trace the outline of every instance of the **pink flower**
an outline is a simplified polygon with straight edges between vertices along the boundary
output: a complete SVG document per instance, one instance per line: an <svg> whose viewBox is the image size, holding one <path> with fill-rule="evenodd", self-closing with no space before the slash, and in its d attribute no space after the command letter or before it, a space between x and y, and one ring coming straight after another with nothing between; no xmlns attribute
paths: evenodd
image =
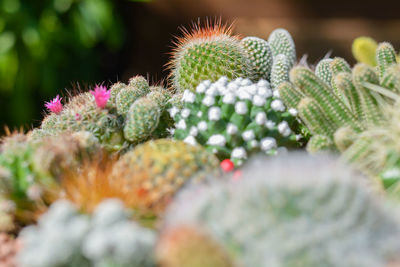
<svg viewBox="0 0 400 267"><path fill-rule="evenodd" d="M60 95L57 95L52 101L48 102L45 103L45 107L52 112L58 114L62 111L63 107L61 103L61 99L63 99L58 96Z"/></svg>
<svg viewBox="0 0 400 267"><path fill-rule="evenodd" d="M91 91L90 92L95 98L96 103L99 108L103 108L106 106L107 102L110 97L110 91L104 86L95 85L97 86Z"/></svg>

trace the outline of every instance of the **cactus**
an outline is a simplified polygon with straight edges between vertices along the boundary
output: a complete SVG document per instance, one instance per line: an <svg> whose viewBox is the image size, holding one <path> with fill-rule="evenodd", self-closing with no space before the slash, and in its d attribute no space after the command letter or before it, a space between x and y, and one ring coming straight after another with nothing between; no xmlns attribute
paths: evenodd
<svg viewBox="0 0 400 267"><path fill-rule="evenodd" d="M376 58L375 56L378 45L376 41L370 37L366 37L362 36L357 38L353 41L352 48L352 52L355 59L359 62L367 64L371 66L376 66L377 64Z"/></svg>
<svg viewBox="0 0 400 267"><path fill-rule="evenodd" d="M37 226L31 226L24 229L20 234L20 238L23 245L17 256L17 260L21 266L30 267L73 266L118 266L122 267L147 266L155 266L152 254L155 241L155 236L154 232L138 225L129 219L129 213L120 201L115 199L110 199L101 203L91 215L80 214L72 204L64 200L57 201L50 207L49 211L42 216Z"/></svg>
<svg viewBox="0 0 400 267"><path fill-rule="evenodd" d="M286 56L282 54L278 54L274 59L271 72L271 84L272 88L277 88L280 84L284 82L289 81L289 78L290 64Z"/></svg>
<svg viewBox="0 0 400 267"><path fill-rule="evenodd" d="M112 85L110 90L106 90L105 86L97 86L91 93L84 92L70 98L68 102L61 108L57 108L58 113L53 112L46 117L43 121L40 129L35 129L33 137L40 140L44 136L53 135L57 135L64 132L87 131L95 135L103 147L109 151L122 151L141 142L143 142L153 137L162 138L168 135L167 129L171 127L172 121L166 109L169 100L172 96L169 91L161 87L150 86L144 77L140 76L135 76L129 80L129 84L119 83ZM52 105L59 104L55 102L61 99L55 99Z"/></svg>
<svg viewBox="0 0 400 267"><path fill-rule="evenodd" d="M270 46L267 41L257 37L245 37L240 42L249 57L250 61L254 68L257 74L257 80L262 79L270 80L270 74L273 62L273 57L272 52Z"/></svg>
<svg viewBox="0 0 400 267"><path fill-rule="evenodd" d="M206 27L202 28L198 24L192 32L184 31L184 36L176 41L176 47L169 65L171 71L170 75L170 79L174 88L181 94L186 90L195 91L198 84L205 80L213 82L217 81L222 75L231 80L241 77L256 81L263 79L269 80L270 78L274 78L273 87L274 85L287 79L289 69L293 66L296 60L296 53L293 40L289 32L283 29L278 29L272 32L267 41L256 37L247 37L241 40L236 36L231 36L232 28L218 22L211 26L208 21ZM286 60L281 58L285 56ZM279 62L275 62L277 58Z"/></svg>
<svg viewBox="0 0 400 267"><path fill-rule="evenodd" d="M200 146L195 146L187 144L182 141L177 141L166 139L158 139L160 140L149 141L136 147L133 151L128 152L118 160L113 168L112 176L119 180L122 177L128 181L128 187L134 200L136 210L140 213L147 214L158 214L162 213L168 203L176 192L182 187L189 182L197 182L202 180L210 172L215 171L218 167L218 162L214 156L206 151Z"/></svg>
<svg viewBox="0 0 400 267"><path fill-rule="evenodd" d="M171 73L170 77L173 85L180 93L187 89L193 91L202 80L208 80L215 81L222 76L226 76L230 79L234 79L238 77L247 77L251 79L256 78L257 74L244 49L240 44L239 38L235 36L231 36L232 28L218 23L211 25L207 23L207 27L203 28L198 26L191 32L185 31L184 36L178 39L176 45L170 65Z"/></svg>
<svg viewBox="0 0 400 267"><path fill-rule="evenodd" d="M216 181L209 185L193 187L183 191L172 204L166 215L164 229L174 229L182 225L206 232L224 247L237 266L384 266L400 256L400 225L397 217L393 214L393 210L388 210L383 199L373 194L364 181L349 169L326 157L313 158L303 154L293 154L289 156L270 160L259 159L242 170L241 179L234 181Z"/></svg>
<svg viewBox="0 0 400 267"><path fill-rule="evenodd" d="M183 226L179 226L164 233L157 245L157 257L161 267L185 267L189 266L194 267L201 267L205 266L212 267L234 267L232 261L221 246L209 236L208 236L197 229Z"/></svg>
<svg viewBox="0 0 400 267"><path fill-rule="evenodd" d="M33 141L29 139L29 135L15 134L3 140L0 150L0 170L0 197L4 198L6 207L12 207L5 210L0 207L0 213L6 212L5 216L12 217L17 223L22 224L29 223L35 220L39 211L42 211L48 203L45 199L47 194L47 190L53 188L65 171L77 171L83 162L101 154L101 148L96 138L88 132L78 132L56 136L45 137L40 141Z"/></svg>
<svg viewBox="0 0 400 267"><path fill-rule="evenodd" d="M171 116L175 121L174 138L193 144L197 143L203 145L211 152L217 155L220 160L230 158L239 166L250 154L262 151L269 154L275 154L280 146L298 146L296 132L297 122L291 114L292 110L287 110L280 99L275 96L267 81L263 80L253 84L250 80L239 78L229 82L226 77L222 77L216 82L204 81L197 86L195 94L187 89L184 93L182 99L184 103L182 109L175 106L170 109Z"/></svg>

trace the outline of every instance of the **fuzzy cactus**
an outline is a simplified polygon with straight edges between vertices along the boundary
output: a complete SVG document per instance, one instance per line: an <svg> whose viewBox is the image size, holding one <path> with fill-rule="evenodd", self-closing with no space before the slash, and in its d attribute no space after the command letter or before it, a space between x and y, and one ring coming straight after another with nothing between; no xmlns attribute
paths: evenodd
<svg viewBox="0 0 400 267"><path fill-rule="evenodd" d="M200 146L194 146L181 141L165 139L151 140L136 147L132 151L128 152L119 159L113 168L113 172L112 176L121 179L121 177L129 181L127 186L132 195L136 200L134 201L136 210L143 213L158 214L162 212L176 192L186 184L190 182L197 182L202 180L207 175L218 169L218 161L215 157Z"/></svg>
<svg viewBox="0 0 400 267"><path fill-rule="evenodd" d="M93 134L100 142L103 147L110 151L120 151L147 140L155 136L160 137L164 137L168 135L167 129L171 126L172 121L168 114L165 110L171 95L169 91L161 87L151 87L143 76L136 76L131 78L127 84L119 82L111 86L110 91L104 86L96 86L91 92L84 92L70 98L60 111L49 114L43 121L40 128L34 130L34 138L39 139L49 135L58 135L64 132L88 131ZM59 97L56 101L60 102ZM48 102L46 106L51 105Z"/></svg>
<svg viewBox="0 0 400 267"><path fill-rule="evenodd" d="M266 80L261 80L257 83L253 83L248 79L239 78L229 82L227 77L222 77L216 82L204 81L198 85L195 92L185 91L182 98L183 108L173 107L169 110L175 122L174 138L193 144L199 143L222 159L230 158L239 166L250 154L262 151L269 154L276 154L278 147L286 146L297 146L296 126L297 122L291 114L295 110L288 110L274 92Z"/></svg>
<svg viewBox="0 0 400 267"><path fill-rule="evenodd" d="M87 267L92 266L117 266L121 267L146 266L155 266L152 254L155 241L155 235L153 231L142 227L131 221L128 212L120 201L115 199L110 199L101 203L91 215L80 214L76 208L69 202L62 200L54 203L47 212L40 219L37 226L31 226L24 229L20 234L22 248L17 256L19 266L30 267L75 266Z"/></svg>
<svg viewBox="0 0 400 267"><path fill-rule="evenodd" d="M258 159L242 170L241 179L234 181L216 181L210 185L193 187L182 192L168 210L164 230L175 229L181 225L204 231L221 244L233 259L236 266L314 266L318 267L335 266L385 266L400 256L400 224L392 209L388 210L382 199L372 193L364 181L353 172L332 159L324 157L313 158L303 154L292 155L272 160Z"/></svg>

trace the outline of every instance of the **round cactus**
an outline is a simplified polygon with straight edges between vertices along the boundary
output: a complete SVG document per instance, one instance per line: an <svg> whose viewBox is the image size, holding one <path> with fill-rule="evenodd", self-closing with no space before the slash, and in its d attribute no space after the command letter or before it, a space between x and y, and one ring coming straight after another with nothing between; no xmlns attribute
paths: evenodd
<svg viewBox="0 0 400 267"><path fill-rule="evenodd" d="M191 32L185 31L185 35L177 40L175 49L170 64L171 73L170 77L174 87L178 92L182 92L187 89L193 91L202 80L207 80L216 81L219 77L224 76L233 79L240 77L247 77L252 79L257 77L257 73L249 59L247 54L241 45L238 37L231 35L231 27L223 26L220 23L213 26L208 25L206 28L197 27Z"/></svg>
<svg viewBox="0 0 400 267"><path fill-rule="evenodd" d="M238 266L384 266L400 256L400 225L397 217L393 215L393 210L389 211L380 198L373 195L363 179L359 179L352 171L330 159L324 157L312 158L304 154L293 155L272 160L258 159L243 170L239 181L215 181L212 185L197 186L183 191L172 204L166 215L165 229L172 229L184 225L206 232L223 245Z"/></svg>
<svg viewBox="0 0 400 267"><path fill-rule="evenodd" d="M127 183L131 191L137 199L137 209L140 211L155 213L162 212L166 205L177 191L189 181L199 181L205 177L208 173L218 168L218 162L213 155L208 153L200 146L192 146L181 141L177 141L166 139L160 139L153 141L149 141L136 147L131 151L122 156L117 162L114 167L113 176L120 177L124 177L131 182Z"/></svg>
<svg viewBox="0 0 400 267"><path fill-rule="evenodd" d="M273 60L271 49L267 41L257 37L246 37L240 41L244 49L248 55L251 62L257 74L257 80L262 79L269 80L272 66Z"/></svg>
<svg viewBox="0 0 400 267"><path fill-rule="evenodd" d="M254 85L250 80L239 78L229 83L227 77L222 77L215 83L206 80L198 85L195 94L187 89L182 96L183 108L172 107L169 111L175 122L174 138L193 144L197 143L202 145L222 159L230 158L239 166L251 153L262 151L273 155L279 146L294 146L298 145L296 133L291 129L295 129L297 123L292 115L296 110L287 110L280 99L275 96L267 81L261 80Z"/></svg>
<svg viewBox="0 0 400 267"><path fill-rule="evenodd" d="M154 232L138 225L130 220L129 212L125 210L122 203L114 198L103 202L99 205L91 216L80 214L72 204L66 201L57 201L50 207L49 211L42 216L37 226L32 226L24 229L20 234L20 238L23 245L21 250L17 256L18 261L21 266L30 267L75 266L87 267L92 266L118 266L122 267L149 266L155 266L152 254L155 241L155 236Z"/></svg>

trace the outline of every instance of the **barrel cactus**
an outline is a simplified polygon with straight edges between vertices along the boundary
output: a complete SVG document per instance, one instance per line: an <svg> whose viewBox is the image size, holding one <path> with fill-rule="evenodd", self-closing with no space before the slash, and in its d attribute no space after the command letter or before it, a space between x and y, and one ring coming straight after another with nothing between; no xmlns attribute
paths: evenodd
<svg viewBox="0 0 400 267"><path fill-rule="evenodd" d="M300 137L296 132L297 122L293 115L294 110L287 109L266 80L261 80L257 83L253 83L248 79L239 78L229 82L227 77L222 77L216 82L204 81L198 85L195 92L185 91L182 98L183 107L174 106L169 111L175 122L174 138L193 144L199 143L222 159L230 158L239 166L250 154L262 151L274 155L279 147L287 147L299 145L297 141Z"/></svg>
<svg viewBox="0 0 400 267"><path fill-rule="evenodd" d="M326 157L312 158L304 154L292 155L272 160L258 159L242 170L241 180L217 181L209 185L193 187L182 192L168 210L164 227L165 233L183 227L192 227L201 232L205 231L223 247L239 266L283 266L287 267L298 266L386 266L400 256L400 224L395 210L388 210L381 198L373 194L368 184L353 172L335 161Z"/></svg>
<svg viewBox="0 0 400 267"><path fill-rule="evenodd" d="M152 254L155 241L155 233L151 230L142 227L131 221L129 213L120 201L113 199L102 202L91 215L80 214L76 208L69 202L63 200L53 203L48 212L43 215L37 225L25 228L20 234L22 248L17 257L20 266L29 267L76 266L86 267L93 266L118 266L122 267L145 266L155 266Z"/></svg>
<svg viewBox="0 0 400 267"><path fill-rule="evenodd" d="M202 180L210 173L215 172L218 168L218 162L216 158L200 146L193 146L182 141L178 141L166 139L160 139L146 142L136 147L122 156L116 163L113 168L112 176L119 180L122 177L127 180L127 186L134 200L136 210L145 214L160 214L177 191L189 182L197 182Z"/></svg>

